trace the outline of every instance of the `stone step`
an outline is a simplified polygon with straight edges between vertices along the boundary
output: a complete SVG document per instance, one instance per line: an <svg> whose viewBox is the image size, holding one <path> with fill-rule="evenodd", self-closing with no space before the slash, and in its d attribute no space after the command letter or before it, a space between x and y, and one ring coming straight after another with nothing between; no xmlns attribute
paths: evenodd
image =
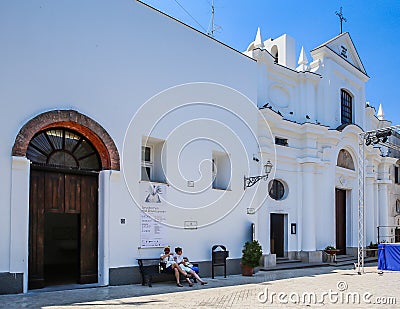
<svg viewBox="0 0 400 309"><path fill-rule="evenodd" d="M337 255L336 258L337 261L346 261L357 260L357 257L356 257L349 255Z"/></svg>
<svg viewBox="0 0 400 309"><path fill-rule="evenodd" d="M337 258L336 263L329 263L330 266L335 266L340 267L338 266L353 265L354 265L355 268L357 266L358 260L356 257L351 258L353 259L344 259L340 260L338 259ZM378 261L377 257L365 257L364 260L364 264L369 263L373 263Z"/></svg>
<svg viewBox="0 0 400 309"><path fill-rule="evenodd" d="M291 260L286 257L276 259L276 266L270 267L263 267L259 270L261 271L285 270L293 269L310 268L314 267L329 266L334 266L336 267L350 265L354 265L355 268L357 264L357 257L349 255L338 255L337 258L336 263L332 262L324 263L304 263L299 260ZM377 257L365 257L364 263L372 263L377 262Z"/></svg>
<svg viewBox="0 0 400 309"><path fill-rule="evenodd" d="M276 264L289 264L302 262L299 260L290 260L287 258L277 258L276 260Z"/></svg>
<svg viewBox="0 0 400 309"><path fill-rule="evenodd" d="M304 263L299 261L295 263L287 263L277 264L277 265L273 267L261 268L260 271L265 271L284 270L295 269L308 268L326 266L330 266L326 263Z"/></svg>

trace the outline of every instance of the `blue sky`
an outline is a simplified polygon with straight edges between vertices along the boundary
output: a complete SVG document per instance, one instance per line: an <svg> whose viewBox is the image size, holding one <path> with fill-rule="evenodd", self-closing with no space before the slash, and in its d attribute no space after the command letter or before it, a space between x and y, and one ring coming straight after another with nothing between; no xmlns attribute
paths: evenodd
<svg viewBox="0 0 400 309"><path fill-rule="evenodd" d="M240 51L245 50L250 42L254 40L257 28L260 27L263 39L274 38L286 33L293 37L296 41L298 55L302 45L307 52L307 57L311 60L309 51L340 33L340 26L339 19L335 14L342 6L344 16L347 20L343 25L343 31L349 32L370 78L366 86L366 99L377 109L381 102L385 113L385 118L392 121L394 125L400 124L399 100L400 46L400 0L382 0L378 1L362 0L305 0L301 1L243 0L214 0L215 10L215 23L219 29L215 35L216 39ZM152 6L203 32L208 29L211 15L211 0L143 0L143 2ZM186 13L182 7L188 11L191 16Z"/></svg>

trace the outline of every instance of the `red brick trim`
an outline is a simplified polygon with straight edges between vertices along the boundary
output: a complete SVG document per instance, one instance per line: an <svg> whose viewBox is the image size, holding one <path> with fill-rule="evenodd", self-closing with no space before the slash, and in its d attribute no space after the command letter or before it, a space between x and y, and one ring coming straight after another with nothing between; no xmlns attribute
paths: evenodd
<svg viewBox="0 0 400 309"><path fill-rule="evenodd" d="M26 156L26 153L29 143L35 134L42 130L54 127L62 127L71 129L77 131L89 140L94 145L100 156L102 165L102 169L120 170L120 159L119 154L114 142L111 137L101 125L92 119L74 110L55 110L43 113L35 117L26 123L20 130L16 138L12 151L12 156Z"/></svg>

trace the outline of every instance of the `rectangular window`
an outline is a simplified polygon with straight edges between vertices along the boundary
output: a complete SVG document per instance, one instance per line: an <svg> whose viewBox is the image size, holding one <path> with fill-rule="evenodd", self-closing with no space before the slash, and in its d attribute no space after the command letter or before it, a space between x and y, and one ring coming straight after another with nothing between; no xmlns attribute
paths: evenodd
<svg viewBox="0 0 400 309"><path fill-rule="evenodd" d="M228 190L230 189L231 175L231 164L229 155L227 153L214 151L212 154L212 169L211 167L212 175L212 189Z"/></svg>
<svg viewBox="0 0 400 309"><path fill-rule="evenodd" d="M275 137L275 144L278 145L284 146L288 146L288 139L281 138L277 137Z"/></svg>
<svg viewBox="0 0 400 309"><path fill-rule="evenodd" d="M141 159L142 163L141 172L141 178L142 180L149 181L153 179L152 174L153 165L152 154L153 156L152 146L142 146L142 154Z"/></svg>
<svg viewBox="0 0 400 309"><path fill-rule="evenodd" d="M165 145L165 141L158 139L150 137L142 137L141 158L141 180L145 181L149 181L165 183L165 176L162 161L162 155L163 149Z"/></svg>
<svg viewBox="0 0 400 309"><path fill-rule="evenodd" d="M141 173L142 177L141 179L146 181L150 181L152 177L151 176L151 167L147 166L142 166L142 170Z"/></svg>
<svg viewBox="0 0 400 309"><path fill-rule="evenodd" d="M151 147L143 146L142 147L142 161L147 162L149 162L153 161L151 159Z"/></svg>
<svg viewBox="0 0 400 309"><path fill-rule="evenodd" d="M353 123L352 108L352 98L350 94L346 91L345 90L341 90L341 123L344 124L349 124Z"/></svg>
<svg viewBox="0 0 400 309"><path fill-rule="evenodd" d="M399 167L395 166L394 169L395 172L394 179L395 177L394 182L396 184L400 184L399 176L400 178L399 171Z"/></svg>
<svg viewBox="0 0 400 309"><path fill-rule="evenodd" d="M217 159L214 157L213 156L212 163L212 178L213 180L212 184L212 188L216 188L217 186L217 169L216 165L217 163Z"/></svg>

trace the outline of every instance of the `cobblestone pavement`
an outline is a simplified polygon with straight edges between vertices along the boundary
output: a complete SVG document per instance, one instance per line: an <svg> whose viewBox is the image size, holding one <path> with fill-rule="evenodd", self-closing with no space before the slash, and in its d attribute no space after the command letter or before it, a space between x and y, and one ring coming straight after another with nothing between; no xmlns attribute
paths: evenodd
<svg viewBox="0 0 400 309"><path fill-rule="evenodd" d="M359 275L352 269L348 267L337 268L327 267L265 272L258 272L254 277L245 277L238 275L225 278L208 279L208 284L204 286L198 284L191 288L186 285L182 288L176 287L173 282L163 283L155 283L152 288L145 286L135 285L112 287L102 287L59 291L37 292L30 292L24 295L6 295L0 296L0 308L127 308L137 306L144 308L165 308L169 307L180 308L263 308L290 307L294 308L315 307L354 308L400 308L400 272L388 272L379 273L376 266L365 267L365 274Z"/></svg>

